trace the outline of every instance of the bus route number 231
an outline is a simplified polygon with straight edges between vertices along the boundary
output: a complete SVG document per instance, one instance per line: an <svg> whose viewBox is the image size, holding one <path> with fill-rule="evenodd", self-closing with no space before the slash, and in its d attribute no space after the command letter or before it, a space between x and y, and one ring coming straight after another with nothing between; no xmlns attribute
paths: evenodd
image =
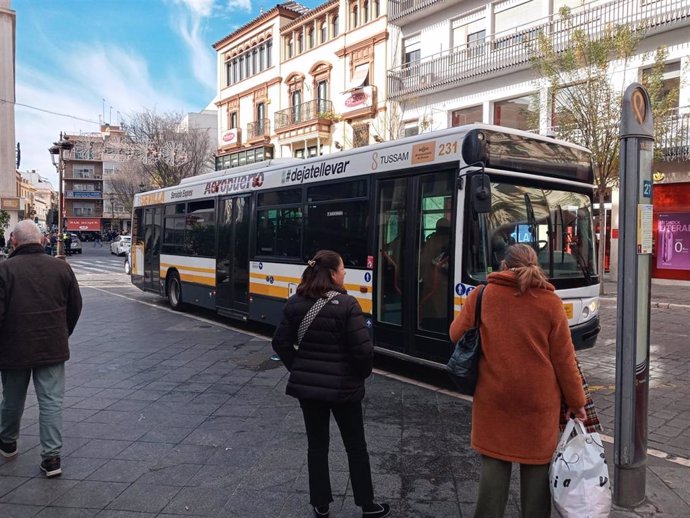
<svg viewBox="0 0 690 518"><path fill-rule="evenodd" d="M457 140L453 142L443 143L439 145L439 156L449 155L457 153L458 149L458 145Z"/></svg>

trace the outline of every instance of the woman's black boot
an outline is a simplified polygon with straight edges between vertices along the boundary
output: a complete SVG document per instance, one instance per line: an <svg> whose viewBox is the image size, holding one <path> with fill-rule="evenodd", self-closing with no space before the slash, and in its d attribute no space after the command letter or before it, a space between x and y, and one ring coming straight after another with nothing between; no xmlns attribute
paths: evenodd
<svg viewBox="0 0 690 518"><path fill-rule="evenodd" d="M381 504L373 504L365 506L363 508L362 518L383 518L389 516L390 512L390 505L386 503Z"/></svg>
<svg viewBox="0 0 690 518"><path fill-rule="evenodd" d="M329 518L329 506L327 505L325 506L313 506L313 509L315 518Z"/></svg>

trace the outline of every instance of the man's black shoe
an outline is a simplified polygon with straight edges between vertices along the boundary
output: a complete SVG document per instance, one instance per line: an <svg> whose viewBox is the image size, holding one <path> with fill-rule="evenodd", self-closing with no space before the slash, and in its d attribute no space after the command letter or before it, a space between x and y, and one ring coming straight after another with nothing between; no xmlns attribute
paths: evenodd
<svg viewBox="0 0 690 518"><path fill-rule="evenodd" d="M362 518L383 518L389 516L390 512L390 505L386 503L381 504L372 504L371 508L367 507L363 508Z"/></svg>
<svg viewBox="0 0 690 518"><path fill-rule="evenodd" d="M43 460L40 466L41 470L45 472L47 478L49 478L61 475L62 472L61 467L61 461L60 457L51 457Z"/></svg>
<svg viewBox="0 0 690 518"><path fill-rule="evenodd" d="M329 506L327 505L325 506L313 506L313 509L315 518L329 518Z"/></svg>
<svg viewBox="0 0 690 518"><path fill-rule="evenodd" d="M15 441L10 443L6 443L0 440L0 453L3 457L8 458L12 457L16 455L18 451L17 446L17 442Z"/></svg>

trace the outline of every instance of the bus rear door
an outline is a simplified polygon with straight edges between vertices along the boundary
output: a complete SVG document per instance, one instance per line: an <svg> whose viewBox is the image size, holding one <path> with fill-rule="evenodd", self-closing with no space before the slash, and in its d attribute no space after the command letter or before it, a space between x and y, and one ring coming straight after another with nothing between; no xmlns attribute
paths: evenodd
<svg viewBox="0 0 690 518"><path fill-rule="evenodd" d="M160 258L161 236L163 207L156 207L144 208L144 274L143 289L160 292Z"/></svg>
<svg viewBox="0 0 690 518"><path fill-rule="evenodd" d="M219 211L218 240L216 267L216 302L219 312L228 316L246 318L248 311L249 265L249 228L251 211L250 204L250 196L246 195L220 200Z"/></svg>

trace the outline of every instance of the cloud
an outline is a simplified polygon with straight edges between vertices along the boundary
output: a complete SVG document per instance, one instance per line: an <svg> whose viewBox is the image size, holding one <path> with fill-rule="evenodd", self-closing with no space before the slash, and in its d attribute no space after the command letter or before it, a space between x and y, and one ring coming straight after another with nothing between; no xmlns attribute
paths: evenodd
<svg viewBox="0 0 690 518"><path fill-rule="evenodd" d="M209 17L212 13L214 4L214 0L175 0L175 3L184 5L191 11L197 14L201 17Z"/></svg>
<svg viewBox="0 0 690 518"><path fill-rule="evenodd" d="M175 0L175 4L183 8L175 10L172 16L173 28L188 48L190 66L196 79L212 91L216 91L216 69L215 54L203 33L203 24L205 19L213 14L214 0Z"/></svg>
<svg viewBox="0 0 690 518"><path fill-rule="evenodd" d="M228 0L227 3L229 10L242 10L248 12L252 11L252 4L251 0Z"/></svg>
<svg viewBox="0 0 690 518"><path fill-rule="evenodd" d="M118 124L117 111L124 117L147 108L162 112L177 112L187 110L179 98L167 93L163 85L157 84L150 75L146 61L135 53L122 48L89 45L75 47L69 50L60 49L64 59L53 61L51 67L32 68L17 62L15 124L17 141L21 142L22 152L21 170L35 169L57 185L57 177L47 149L58 138L61 131L74 134L99 131L99 116L106 122Z"/></svg>

